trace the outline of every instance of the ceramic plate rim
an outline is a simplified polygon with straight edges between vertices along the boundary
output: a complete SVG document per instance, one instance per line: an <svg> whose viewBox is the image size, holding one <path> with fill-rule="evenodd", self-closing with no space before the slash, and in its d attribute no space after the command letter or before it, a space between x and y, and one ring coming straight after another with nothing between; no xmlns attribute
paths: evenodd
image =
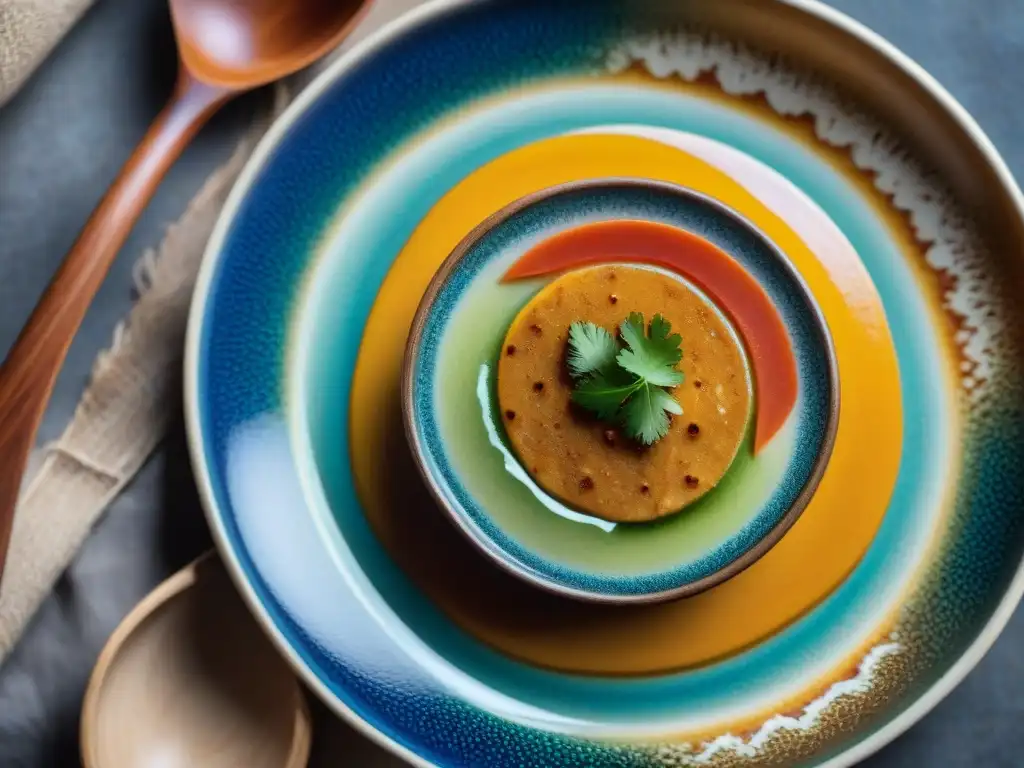
<svg viewBox="0 0 1024 768"><path fill-rule="evenodd" d="M241 204L269 157L296 121L340 78L359 62L412 29L455 8L474 5L477 0L427 0L423 4L386 23L337 58L312 80L265 133L236 181L224 205L206 247L192 295L185 340L183 397L188 448L204 514L225 566L247 606L283 657L327 706L365 736L415 766L431 768L432 764L374 727L336 697L292 648L257 596L234 552L218 509L202 440L198 379L202 331L210 290L227 235ZM1024 196L998 150L969 112L923 67L875 31L820 0L772 0L825 23L870 48L871 52L902 71L932 99L979 151L1018 216L1024 222ZM821 764L821 768L848 768L882 749L924 717L954 689L981 660L1004 629L1024 594L1024 563L1022 559L987 623L962 655L929 688L887 724L838 755Z"/></svg>

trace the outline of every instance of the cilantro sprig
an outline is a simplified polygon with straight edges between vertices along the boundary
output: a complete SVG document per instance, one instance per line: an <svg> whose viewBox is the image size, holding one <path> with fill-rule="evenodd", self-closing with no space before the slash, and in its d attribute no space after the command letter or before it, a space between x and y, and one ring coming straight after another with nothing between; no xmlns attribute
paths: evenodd
<svg viewBox="0 0 1024 768"><path fill-rule="evenodd" d="M570 326L567 364L575 382L573 401L602 420L619 425L627 435L645 445L651 445L666 435L670 425L670 414L682 415L682 408L667 390L684 382L684 376L676 367L682 359L681 336L671 333L671 325L657 314L648 326L642 313L632 313L618 328L624 346L607 330L592 323L575 322Z"/></svg>

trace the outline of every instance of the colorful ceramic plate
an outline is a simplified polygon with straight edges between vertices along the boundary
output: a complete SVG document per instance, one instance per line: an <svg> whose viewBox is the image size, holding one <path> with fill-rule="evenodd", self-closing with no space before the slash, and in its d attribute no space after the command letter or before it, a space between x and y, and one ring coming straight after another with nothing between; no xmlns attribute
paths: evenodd
<svg viewBox="0 0 1024 768"><path fill-rule="evenodd" d="M340 60L303 95L267 137L234 193L211 243L198 285L187 355L187 410L197 473L215 536L243 593L280 648L324 701L412 763L438 766L540 767L849 765L881 746L918 719L962 678L999 633L1022 593L1024 402L1019 306L1006 287L1019 284L1024 230L1020 193L985 136L946 92L888 44L818 3L721 0L561 3L538 0L436 0L374 37ZM832 334L843 400L831 460L804 514L776 546L743 573L693 598L647 606L595 606L546 594L512 578L476 553L432 504L410 458L402 427L399 386L404 348L416 307L439 264L478 223L518 198L558 184L617 175L685 185L740 212L782 249L811 292Z"/></svg>

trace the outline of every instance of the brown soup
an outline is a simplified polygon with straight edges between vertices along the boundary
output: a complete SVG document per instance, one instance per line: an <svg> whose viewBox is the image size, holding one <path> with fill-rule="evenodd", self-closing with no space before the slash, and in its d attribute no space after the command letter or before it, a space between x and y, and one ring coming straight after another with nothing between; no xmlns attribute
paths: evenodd
<svg viewBox="0 0 1024 768"><path fill-rule="evenodd" d="M731 465L745 438L750 420L752 383L748 363L735 333L708 299L677 278L653 269L610 265L569 272L542 290L518 315L507 333L498 367L498 397L507 435L520 461L540 486L575 509L615 522L647 522L677 512L715 487ZM617 335L619 325L632 312L641 312L648 320L660 313L682 337L684 383L671 392L683 409L683 416L673 417L669 433L651 447L642 447L615 428L581 411L571 400L573 384L565 365L569 326L575 321L590 321Z"/></svg>

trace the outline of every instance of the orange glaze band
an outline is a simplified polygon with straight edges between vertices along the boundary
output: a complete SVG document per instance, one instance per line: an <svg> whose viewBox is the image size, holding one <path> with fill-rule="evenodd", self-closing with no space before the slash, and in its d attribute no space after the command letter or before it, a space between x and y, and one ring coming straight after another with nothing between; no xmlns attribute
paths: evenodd
<svg viewBox="0 0 1024 768"><path fill-rule="evenodd" d="M684 230L661 223L637 220L590 223L558 234L538 244L517 261L502 277L503 282L539 277L581 266L612 262L641 263L669 269L692 281L711 296L733 321L746 344L752 361L757 414L753 448L755 455L782 427L796 403L798 388L796 363L789 336L781 316L764 290L750 274L728 254L710 242Z"/></svg>

